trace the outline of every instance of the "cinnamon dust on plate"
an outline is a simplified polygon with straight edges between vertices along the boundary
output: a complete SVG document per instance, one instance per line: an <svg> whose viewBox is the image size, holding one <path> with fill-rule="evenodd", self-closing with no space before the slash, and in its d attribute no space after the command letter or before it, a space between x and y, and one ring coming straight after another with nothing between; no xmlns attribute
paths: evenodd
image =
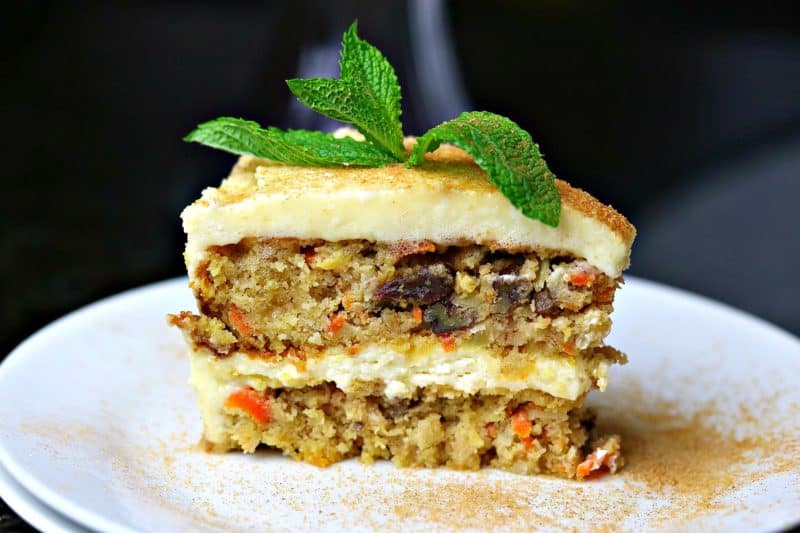
<svg viewBox="0 0 800 533"><path fill-rule="evenodd" d="M691 413L683 412L675 402L658 398L635 383L629 383L617 409L605 406L600 421L603 433L620 433L623 439L626 465L616 476L580 483L540 477L506 476L501 479L488 479L483 472L462 474L461 478L420 483L417 475L405 480L396 494L385 497L366 491L350 503L364 517L383 508L401 519L421 520L444 528L492 528L529 529L538 527L564 529L591 527L596 530L619 529L624 526L673 527L707 517L719 517L760 506L751 497L767 489L761 483L772 475L787 474L786 483L800 490L800 427L800 405L792 405L785 425L777 424L765 416L775 398L764 398L757 406L725 404L715 401L696 406ZM742 435L729 425L730 420L745 428Z"/></svg>
<svg viewBox="0 0 800 533"><path fill-rule="evenodd" d="M705 518L713 520L735 513L761 510L776 498L757 498L778 484L784 498L800 500L800 404L787 405L781 390L745 404L719 398L687 409L630 379L617 381L615 397L599 410L601 431L621 433L627 464L618 474L584 482L570 481L544 476L523 476L487 469L477 472L399 469L383 464L364 466L349 462L322 469L290 462L273 453L259 453L249 459L237 454L208 454L197 447L197 431L183 429L167 435L160 425L194 427L178 413L163 410L163 419L133 428L120 426L118 416L107 426L108 434L99 434L96 426L56 420L27 420L17 429L35 435L55 462L71 461L63 451L81 442L107 457L112 473L109 490L154 511L158 508L212 528L273 530L293 516L310 529L354 525L375 530L416 524L418 529L504 529L609 530L685 526ZM128 430L138 433L135 439L125 438ZM783 401L781 412L775 406Z"/></svg>

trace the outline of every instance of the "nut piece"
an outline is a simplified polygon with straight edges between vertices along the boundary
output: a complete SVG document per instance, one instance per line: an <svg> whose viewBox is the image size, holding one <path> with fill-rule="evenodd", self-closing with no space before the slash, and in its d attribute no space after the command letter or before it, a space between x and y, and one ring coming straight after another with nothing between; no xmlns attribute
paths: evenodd
<svg viewBox="0 0 800 533"><path fill-rule="evenodd" d="M473 325L476 319L474 312L472 310L451 304L436 303L424 311L423 318L426 325L428 325L433 332L439 334L465 329Z"/></svg>
<svg viewBox="0 0 800 533"><path fill-rule="evenodd" d="M381 305L391 305L403 307L410 305L426 305L449 297L454 289L454 278L443 263L420 267L420 268L408 274L399 275L378 287L372 300Z"/></svg>
<svg viewBox="0 0 800 533"><path fill-rule="evenodd" d="M546 287L540 291L534 293L533 301L535 310L540 316L550 317L554 316L559 312L559 308L556 302L552 297L550 292Z"/></svg>
<svg viewBox="0 0 800 533"><path fill-rule="evenodd" d="M533 281L525 277L515 274L500 274L491 282L495 293L495 310L499 313L507 313L517 307L530 301L530 295L533 289Z"/></svg>

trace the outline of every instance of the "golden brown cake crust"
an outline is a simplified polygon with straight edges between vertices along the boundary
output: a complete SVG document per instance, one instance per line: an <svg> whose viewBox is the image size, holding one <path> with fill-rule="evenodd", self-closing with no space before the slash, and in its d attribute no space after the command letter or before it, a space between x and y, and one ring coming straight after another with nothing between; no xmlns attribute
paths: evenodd
<svg viewBox="0 0 800 533"><path fill-rule="evenodd" d="M562 180L556 179L556 185L561 195L562 202L570 206L584 214L601 222L617 235L630 247L636 235L636 229L626 218L609 205L604 204L588 193L578 188L574 187Z"/></svg>

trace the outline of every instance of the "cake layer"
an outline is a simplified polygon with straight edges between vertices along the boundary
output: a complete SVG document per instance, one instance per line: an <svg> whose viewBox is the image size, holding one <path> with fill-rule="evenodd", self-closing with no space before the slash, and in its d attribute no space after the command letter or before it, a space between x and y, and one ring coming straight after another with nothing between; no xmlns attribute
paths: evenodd
<svg viewBox="0 0 800 533"><path fill-rule="evenodd" d="M535 391L522 391L518 393L465 395L446 387L424 388L411 399L394 399L383 396L367 383L348 394L328 383L311 387L257 390L249 387L234 388L214 411L203 410L206 446L209 450L222 451L236 448L252 453L260 444L275 448L294 458L323 467L348 457L359 456L363 462L389 458L401 466L428 467L443 465L459 469L476 469L488 465L521 473L550 473L566 477L584 477L601 468L613 471L622 464L617 437L590 441L591 414L578 408L575 402L559 400ZM212 381L198 389L202 405L207 394L229 389L226 381Z"/></svg>
<svg viewBox="0 0 800 533"><path fill-rule="evenodd" d="M401 164L378 168L328 168L298 167L242 157L220 187L206 189L199 200L184 210L182 217L188 237L186 255L190 271L194 270L209 246L235 244L247 237L266 238L286 237L332 241L359 239L381 242L429 240L437 244L477 243L504 249L553 250L584 258L611 277L616 279L628 265L630 249L635 231L625 218L586 193L557 180L562 202L561 218L557 227L551 227L522 215L487 179L485 173L457 148L444 146L429 156L427 164L410 169Z"/></svg>
<svg viewBox="0 0 800 533"><path fill-rule="evenodd" d="M373 243L363 240L328 242L293 239L246 239L238 244L207 249L196 269L192 270L190 282L202 313L208 317L192 326L196 338L217 336L215 348L222 353L238 347L279 352L292 347L306 352L329 346L356 346L365 342L395 342L417 336L447 335L451 343L478 342L491 346L526 346L534 343L547 345L542 350L570 353L601 345L611 326L609 314L619 280L612 279L580 259L532 252L498 252L481 245L438 246L428 241L413 243Z"/></svg>

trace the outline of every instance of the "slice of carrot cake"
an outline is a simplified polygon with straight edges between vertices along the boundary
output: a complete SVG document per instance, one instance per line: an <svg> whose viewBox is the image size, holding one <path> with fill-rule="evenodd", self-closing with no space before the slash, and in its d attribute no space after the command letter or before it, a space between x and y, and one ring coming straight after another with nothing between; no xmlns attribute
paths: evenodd
<svg viewBox="0 0 800 533"><path fill-rule="evenodd" d="M509 120L474 112L442 125L419 139L400 139L400 150L380 149L382 139L367 127L361 140L308 132L308 137L232 119L199 128L189 139L244 155L219 187L207 189L182 215L187 240L185 259L199 311L171 315L170 321L183 331L191 349L191 383L197 392L209 449L254 451L260 444L276 448L289 456L322 466L356 455L366 462L389 458L398 465L474 469L488 465L521 473L550 473L579 479L599 470L615 471L621 464L619 437L593 435L591 414L581 406L589 390L606 388L610 365L626 361L623 354L605 344L615 292L628 265L635 230L624 217L591 196L531 166L544 162L528 136ZM514 182L552 188L539 195L511 188ZM493 142L481 144L482 133ZM330 143L320 151L315 142ZM500 144L490 137L503 134Z"/></svg>
<svg viewBox="0 0 800 533"><path fill-rule="evenodd" d="M391 458L400 465L475 468L487 464L526 473L555 472L572 477L596 444L590 444L591 417L579 408L588 390L606 387L608 366L625 358L602 342L609 331L613 298L628 260L634 230L621 215L563 182L556 182L562 199L561 221L555 229L521 215L486 179L483 171L458 149L446 146L429 155L430 163L422 168L323 168L288 166L244 156L219 188L210 189L182 214L188 238L186 262L201 314L184 313L171 319L185 331L191 346L192 382L199 394L207 441L217 449L240 448L250 452L262 443L318 465L357 455L364 459Z"/></svg>

